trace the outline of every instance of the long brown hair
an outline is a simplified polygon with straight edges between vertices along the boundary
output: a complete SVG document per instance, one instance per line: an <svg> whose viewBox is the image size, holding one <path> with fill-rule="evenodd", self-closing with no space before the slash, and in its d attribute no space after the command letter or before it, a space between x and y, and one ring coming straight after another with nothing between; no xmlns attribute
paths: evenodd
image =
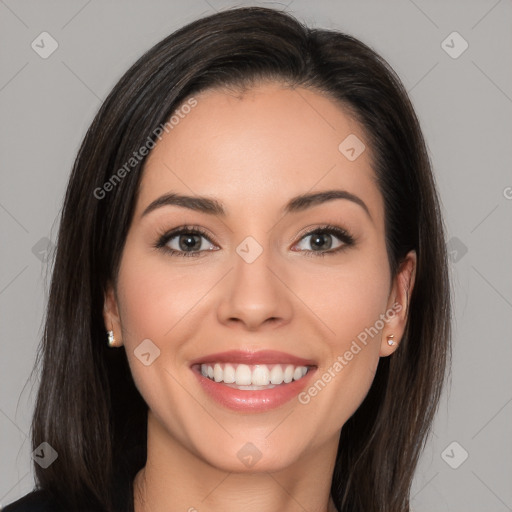
<svg viewBox="0 0 512 512"><path fill-rule="evenodd" d="M374 156L374 171L384 200L387 252L393 276L409 249L418 252L416 279L410 302L406 331L398 350L389 358L381 358L373 384L363 403L342 428L332 484L332 496L341 512L409 512L409 494L414 472L436 410L450 354L450 290L443 224L434 179L419 123L403 85L388 64L367 45L339 31L308 28L288 14L271 9L253 7L227 10L192 22L155 45L126 72L101 106L80 147L68 185L62 213L43 339L36 365L42 370L32 427L33 449L47 441L60 455L47 470L34 463L38 488L44 489L69 510L114 510L115 498L111 485L120 471L130 480L145 463L147 406L134 385L124 350L108 349L102 313L104 294L108 281L115 281L126 236L130 225L145 158L135 165L102 197L97 193L147 140L156 141L155 129L166 122L177 108L192 95L211 87L245 88L262 80L276 80L290 87L311 87L347 108L364 129ZM138 446L138 456L125 456Z"/></svg>

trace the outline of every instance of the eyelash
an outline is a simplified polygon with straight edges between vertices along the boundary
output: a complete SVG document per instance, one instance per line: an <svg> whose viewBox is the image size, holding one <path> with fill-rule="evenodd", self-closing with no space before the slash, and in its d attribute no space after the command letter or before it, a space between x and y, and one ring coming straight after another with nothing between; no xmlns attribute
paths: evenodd
<svg viewBox="0 0 512 512"><path fill-rule="evenodd" d="M158 240L154 247L163 251L172 256L195 257L199 256L203 251L194 251L190 252L173 250L167 247L167 243L174 238L181 235L186 234L198 235L203 237L213 244L209 237L208 233L196 226L183 226L158 235ZM296 251L299 252L305 252L307 256L312 257L336 254L355 244L355 239L345 230L336 226L328 224L318 227L301 235L299 242L306 237L315 234L325 235L323 234L334 235L344 244L334 250L318 251Z"/></svg>

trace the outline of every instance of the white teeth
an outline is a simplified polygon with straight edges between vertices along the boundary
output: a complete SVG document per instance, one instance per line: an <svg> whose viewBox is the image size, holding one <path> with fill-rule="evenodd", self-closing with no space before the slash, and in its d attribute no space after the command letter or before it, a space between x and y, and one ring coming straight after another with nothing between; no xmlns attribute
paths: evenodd
<svg viewBox="0 0 512 512"><path fill-rule="evenodd" d="M288 365L285 370L284 373L284 381L285 383L289 383L292 381L294 373L294 368L292 365Z"/></svg>
<svg viewBox="0 0 512 512"><path fill-rule="evenodd" d="M295 368L293 376L294 380L300 380L298 379L302 378L302 371L300 367L296 367L298 368Z"/></svg>
<svg viewBox="0 0 512 512"><path fill-rule="evenodd" d="M235 370L232 365L228 364L226 364L224 368L223 375L223 379L224 383L235 383L236 379L235 374Z"/></svg>
<svg viewBox="0 0 512 512"><path fill-rule="evenodd" d="M252 381L251 368L247 365L243 364L239 364L235 372L235 381L237 385L251 385Z"/></svg>
<svg viewBox="0 0 512 512"><path fill-rule="evenodd" d="M282 369L280 365L275 365L270 372L270 382L275 385L280 385L283 381L284 377ZM307 372L307 367L306 370Z"/></svg>
<svg viewBox="0 0 512 512"><path fill-rule="evenodd" d="M221 363L213 364L202 364L200 369L203 376L215 381L224 383L240 389L262 389L274 387L275 385L286 384L302 378L307 374L308 370L307 366L282 365L278 364L272 365L259 364L255 365Z"/></svg>
<svg viewBox="0 0 512 512"><path fill-rule="evenodd" d="M257 365L252 373L252 384L259 386L267 386L270 381L270 371L266 365Z"/></svg>
<svg viewBox="0 0 512 512"><path fill-rule="evenodd" d="M214 372L214 380L217 382L219 382L223 380L223 371L221 366L218 363L214 365L213 374Z"/></svg>

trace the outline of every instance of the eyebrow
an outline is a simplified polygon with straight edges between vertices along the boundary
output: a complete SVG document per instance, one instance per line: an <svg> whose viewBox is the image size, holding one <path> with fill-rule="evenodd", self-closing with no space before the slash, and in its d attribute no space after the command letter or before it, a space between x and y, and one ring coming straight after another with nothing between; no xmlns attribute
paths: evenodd
<svg viewBox="0 0 512 512"><path fill-rule="evenodd" d="M142 217L159 208L166 206L177 206L212 215L226 217L226 212L221 202L211 198L199 196L190 196L173 193L168 193L158 198L148 205L141 215ZM302 194L291 199L284 207L284 213L294 213L303 211L320 204L330 201L338 199L348 200L360 206L366 213L373 222L373 220L366 204L360 197L344 190L329 190L321 192Z"/></svg>

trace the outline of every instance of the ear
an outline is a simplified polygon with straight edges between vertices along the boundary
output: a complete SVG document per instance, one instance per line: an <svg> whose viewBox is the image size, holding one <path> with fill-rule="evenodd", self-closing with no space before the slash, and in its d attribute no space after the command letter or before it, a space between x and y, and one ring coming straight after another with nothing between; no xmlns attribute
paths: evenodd
<svg viewBox="0 0 512 512"><path fill-rule="evenodd" d="M405 331L409 310L409 303L415 280L417 261L416 251L412 250L406 256L402 262L395 277L394 277L387 305L386 315L388 319L382 332L380 356L389 356L397 349ZM395 344L390 346L388 343L388 336L392 335ZM395 313L392 316L391 312Z"/></svg>
<svg viewBox="0 0 512 512"><path fill-rule="evenodd" d="M106 330L108 331L112 330L114 332L115 346L118 347L122 345L121 325L118 306L117 299L114 287L110 282L106 289L104 301L103 316Z"/></svg>

